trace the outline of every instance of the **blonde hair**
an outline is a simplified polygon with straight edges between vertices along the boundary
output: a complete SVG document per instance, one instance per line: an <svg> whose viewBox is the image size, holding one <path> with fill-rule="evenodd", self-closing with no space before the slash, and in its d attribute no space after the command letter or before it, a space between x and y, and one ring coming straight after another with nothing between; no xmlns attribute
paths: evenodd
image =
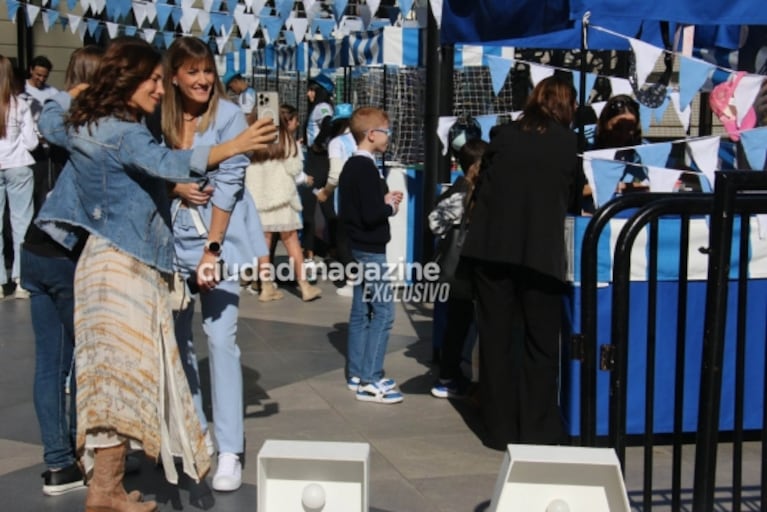
<svg viewBox="0 0 767 512"><path fill-rule="evenodd" d="M204 62L205 66L211 68L215 73L216 67L214 57L209 47L202 41L195 37L186 36L175 39L167 51L165 62L164 86L165 92L162 102L162 116L161 125L163 134L169 146L178 148L182 145L181 135L183 128L183 119L182 96L177 87L172 84L173 74L174 76L185 62ZM197 133L203 133L209 128L215 118L219 99L227 97L223 85L217 75L216 76L206 110L200 118L196 129Z"/></svg>
<svg viewBox="0 0 767 512"><path fill-rule="evenodd" d="M389 117L387 113L381 109L376 107L360 107L353 112L350 122L350 130L354 137L355 141L359 144L365 137L369 131L389 122Z"/></svg>
<svg viewBox="0 0 767 512"><path fill-rule="evenodd" d="M7 126L9 114L12 105L12 101L16 101L16 94L15 75L12 63L7 57L0 55L0 138L5 138L7 134Z"/></svg>
<svg viewBox="0 0 767 512"><path fill-rule="evenodd" d="M279 111L279 123L278 138L276 143L267 145L265 149L254 151L251 157L251 161L257 163L275 159L280 160L296 156L299 150L293 134L288 131L288 122L293 119L298 117L298 109L292 105L288 104L281 104ZM252 113L248 116L248 123L251 124L258 120L255 108Z"/></svg>

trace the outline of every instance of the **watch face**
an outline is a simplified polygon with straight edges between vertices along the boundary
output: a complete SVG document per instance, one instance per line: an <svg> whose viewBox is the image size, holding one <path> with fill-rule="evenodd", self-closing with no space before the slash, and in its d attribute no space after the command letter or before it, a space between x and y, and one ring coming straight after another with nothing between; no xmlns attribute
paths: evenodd
<svg viewBox="0 0 767 512"><path fill-rule="evenodd" d="M221 244L218 242L214 241L210 241L206 243L207 247L210 252L217 253L221 251Z"/></svg>

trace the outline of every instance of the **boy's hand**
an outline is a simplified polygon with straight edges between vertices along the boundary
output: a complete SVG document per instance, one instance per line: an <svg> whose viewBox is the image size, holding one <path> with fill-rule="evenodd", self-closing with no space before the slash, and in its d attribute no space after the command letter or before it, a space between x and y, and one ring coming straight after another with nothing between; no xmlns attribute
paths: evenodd
<svg viewBox="0 0 767 512"><path fill-rule="evenodd" d="M393 211L392 215L395 215L398 211L399 205L403 197L403 193L400 191L393 191L386 194L384 198L386 204L390 205L392 207Z"/></svg>

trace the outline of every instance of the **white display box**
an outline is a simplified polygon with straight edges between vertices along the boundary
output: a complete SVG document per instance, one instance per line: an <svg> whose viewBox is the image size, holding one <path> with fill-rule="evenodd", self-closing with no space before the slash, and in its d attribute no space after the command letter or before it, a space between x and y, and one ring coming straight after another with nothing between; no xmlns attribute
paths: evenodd
<svg viewBox="0 0 767 512"><path fill-rule="evenodd" d="M259 451L257 473L258 512L368 512L369 459L370 448L368 443L267 440Z"/></svg>
<svg viewBox="0 0 767 512"><path fill-rule="evenodd" d="M508 446L488 512L631 512L618 458L612 449L562 446L512 445Z"/></svg>

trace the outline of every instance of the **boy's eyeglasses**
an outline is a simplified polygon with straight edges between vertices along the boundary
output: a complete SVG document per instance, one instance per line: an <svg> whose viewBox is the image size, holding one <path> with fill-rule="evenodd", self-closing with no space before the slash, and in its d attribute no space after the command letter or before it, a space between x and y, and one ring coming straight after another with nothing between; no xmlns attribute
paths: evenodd
<svg viewBox="0 0 767 512"><path fill-rule="evenodd" d="M386 134L387 137L390 137L392 133L392 131L391 129L387 129L378 128L374 129L369 130L373 132L378 132Z"/></svg>

